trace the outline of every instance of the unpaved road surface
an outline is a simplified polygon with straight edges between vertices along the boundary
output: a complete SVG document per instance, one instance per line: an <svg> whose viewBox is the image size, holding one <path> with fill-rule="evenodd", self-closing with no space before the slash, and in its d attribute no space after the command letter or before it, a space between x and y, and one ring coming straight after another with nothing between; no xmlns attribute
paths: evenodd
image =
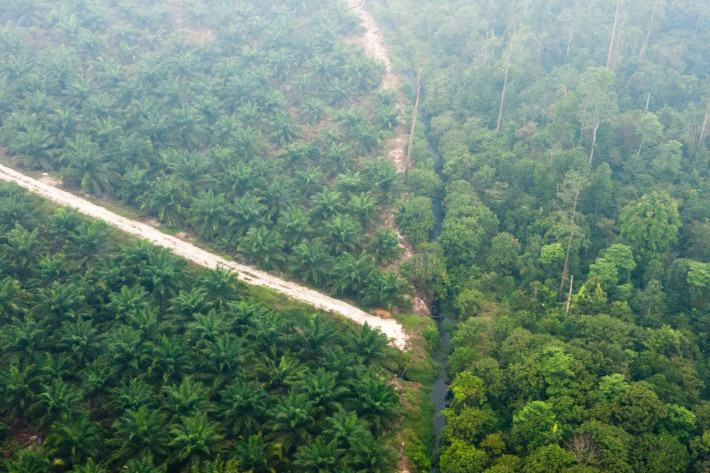
<svg viewBox="0 0 710 473"><path fill-rule="evenodd" d="M365 0L345 0L354 13L359 17L365 30L363 34L355 39L355 43L362 47L366 55L383 63L386 69L382 79L381 88L386 89L391 89L397 92L398 98L398 109L402 115L405 109L404 98L400 90L401 84L399 77L394 73L387 49L384 44L384 38L379 25L371 14L365 7ZM384 143L387 150L387 158L395 164L397 171L401 173L405 171L405 149L408 137L408 133L405 126L401 126L396 136Z"/></svg>
<svg viewBox="0 0 710 473"><path fill-rule="evenodd" d="M324 311L337 313L360 324L368 323L372 327L379 328L399 349L404 349L407 338L400 324L392 319L383 319L371 315L351 305L316 291L273 276L263 271L227 260L195 246L178 238L165 234L146 224L128 219L72 194L24 175L0 164L0 179L13 182L58 204L76 209L80 212L91 217L103 220L108 224L140 238L148 240L157 245L168 249L173 253L199 265L210 268L224 267L236 271L238 279L252 285L265 286L296 300L304 302Z"/></svg>
<svg viewBox="0 0 710 473"><path fill-rule="evenodd" d="M402 117L404 115L406 99L401 90L402 83L399 77L394 73L393 68L381 29L371 12L365 8L365 0L345 0L349 7L359 18L364 31L361 35L354 39L355 44L361 46L367 56L383 63L385 68L381 86L384 89L393 89L397 94L397 109ZM384 143L387 159L395 165L397 172L404 173L407 167L405 150L409 136L409 132L404 124L400 124L395 136ZM403 254L392 266L396 269L403 263L413 256L414 250L395 224L391 208L386 214L383 222L385 227L392 229L402 242ZM421 316L431 316L431 311L425 302L414 296L413 301L414 313Z"/></svg>

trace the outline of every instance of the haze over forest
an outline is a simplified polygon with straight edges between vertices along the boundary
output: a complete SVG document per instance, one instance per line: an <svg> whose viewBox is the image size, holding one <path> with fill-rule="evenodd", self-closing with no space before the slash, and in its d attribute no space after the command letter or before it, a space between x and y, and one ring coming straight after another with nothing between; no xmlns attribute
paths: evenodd
<svg viewBox="0 0 710 473"><path fill-rule="evenodd" d="M710 472L710 139L710 4L701 0L195 0L5 0L0 6L0 180L0 199L0 473L136 473L403 472L480 473Z"/></svg>

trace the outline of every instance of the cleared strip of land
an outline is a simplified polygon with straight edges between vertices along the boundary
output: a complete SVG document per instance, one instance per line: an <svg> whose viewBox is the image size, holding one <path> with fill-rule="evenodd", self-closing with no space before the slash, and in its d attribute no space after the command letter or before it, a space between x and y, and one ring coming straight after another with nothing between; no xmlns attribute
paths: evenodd
<svg viewBox="0 0 710 473"><path fill-rule="evenodd" d="M60 205L71 207L88 216L103 220L108 224L137 237L148 240L157 245L168 249L173 253L197 264L209 268L224 267L235 271L239 280L248 284L267 287L296 300L304 302L324 311L337 313L360 324L367 324L381 330L399 349L404 349L407 338L400 324L394 320L375 317L345 302L333 298L312 289L278 278L258 269L227 260L180 239L163 233L149 225L128 219L72 194L29 177L5 166L0 165L0 179L13 182Z"/></svg>

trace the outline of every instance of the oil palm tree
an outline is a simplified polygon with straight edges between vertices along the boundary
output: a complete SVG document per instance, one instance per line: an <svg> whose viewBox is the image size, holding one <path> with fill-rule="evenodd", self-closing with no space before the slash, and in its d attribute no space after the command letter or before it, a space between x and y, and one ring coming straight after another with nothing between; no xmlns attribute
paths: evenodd
<svg viewBox="0 0 710 473"><path fill-rule="evenodd" d="M165 465L159 464L156 467L156 462L152 454L148 453L144 453L128 460L123 466L121 471L127 473L165 473L166 469Z"/></svg>
<svg viewBox="0 0 710 473"><path fill-rule="evenodd" d="M220 416L228 425L232 426L231 431L236 437L245 438L260 430L266 417L269 399L265 390L258 383L248 383L238 378L220 392L221 403Z"/></svg>
<svg viewBox="0 0 710 473"><path fill-rule="evenodd" d="M247 232L245 236L240 242L238 247L240 252L250 259L256 260L261 267L266 270L270 270L279 267L284 258L282 251L284 244L280 235L273 230L268 229L263 225L258 228L250 228Z"/></svg>
<svg viewBox="0 0 710 473"><path fill-rule="evenodd" d="M3 196L0 207L0 231L5 233L15 227L16 224L21 221L28 225L37 223L32 210L34 205L23 195L14 192L9 195Z"/></svg>
<svg viewBox="0 0 710 473"><path fill-rule="evenodd" d="M265 440L261 434L257 435L252 435L237 444L236 451L242 468L247 468L249 472L258 473L276 473L278 464L278 457L280 457L280 449L275 445Z"/></svg>
<svg viewBox="0 0 710 473"><path fill-rule="evenodd" d="M90 421L88 412L84 412L72 418L52 425L50 432L44 444L54 457L64 459L67 465L76 465L85 461L92 463L90 457L98 454L101 450L104 433L98 425ZM98 470L83 470L87 471L100 471Z"/></svg>
<svg viewBox="0 0 710 473"><path fill-rule="evenodd" d="M322 368L318 368L317 370L304 372L300 375L298 380L294 384L294 391L305 393L310 401L312 401L317 408L319 419L322 419L333 414L341 408L341 403L350 391L347 387L340 385L337 379L337 375Z"/></svg>
<svg viewBox="0 0 710 473"><path fill-rule="evenodd" d="M19 418L24 418L28 416L29 410L33 395L31 385L33 372L35 368L33 365L28 365L22 368L15 364L11 364L7 370L0 370L0 392L3 396L4 402L0 407L0 412L10 421Z"/></svg>
<svg viewBox="0 0 710 473"><path fill-rule="evenodd" d="M31 448L21 448L15 454L13 459L8 461L3 465L4 469L7 473L46 473L50 468L49 460L44 452L40 450Z"/></svg>
<svg viewBox="0 0 710 473"><path fill-rule="evenodd" d="M160 337L153 350L152 357L152 363L148 371L148 375L160 377L165 382L172 380L179 380L185 375L193 372L193 366L186 346L184 340L180 337L167 337L164 335Z"/></svg>
<svg viewBox="0 0 710 473"><path fill-rule="evenodd" d="M348 345L362 363L369 363L384 356L387 346L387 340L378 329L374 329L366 322L359 331L352 331L348 341Z"/></svg>
<svg viewBox="0 0 710 473"><path fill-rule="evenodd" d="M189 184L182 179L173 176L165 178L158 176L149 185L148 189L139 200L141 209L147 210L151 214L157 217L161 222L173 227L178 226L180 222L184 219L188 206L190 191Z"/></svg>
<svg viewBox="0 0 710 473"><path fill-rule="evenodd" d="M343 294L360 295L365 287L368 278L371 272L375 269L371 257L363 253L359 258L355 258L352 254L344 254L336 259L331 274L331 284L333 289L336 293Z"/></svg>
<svg viewBox="0 0 710 473"><path fill-rule="evenodd" d="M269 356L264 357L255 368L264 382L267 389L272 390L283 388L290 385L298 373L299 364L298 361L287 354L279 356L278 364Z"/></svg>
<svg viewBox="0 0 710 473"><path fill-rule="evenodd" d="M231 321L226 319L222 313L218 313L215 309L211 309L207 315L198 314L194 314L194 321L187 324L186 334L189 341L199 349L201 349L215 341L220 334L229 333L231 326Z"/></svg>
<svg viewBox="0 0 710 473"><path fill-rule="evenodd" d="M278 228L281 235L283 236L287 251L303 239L308 237L309 229L309 217L303 209L297 207L288 210L281 215L278 222Z"/></svg>
<svg viewBox="0 0 710 473"><path fill-rule="evenodd" d="M149 308L149 295L142 285L135 285L131 287L124 285L119 292L112 292L109 296L110 301L108 306L115 315L115 319L124 319L138 312L148 310Z"/></svg>
<svg viewBox="0 0 710 473"><path fill-rule="evenodd" d="M370 428L367 422L357 416L355 412L342 409L337 412L332 416L326 419L323 433L334 440L339 448L349 451L354 447L354 445L370 432Z"/></svg>
<svg viewBox="0 0 710 473"><path fill-rule="evenodd" d="M277 113L271 122L271 126L272 130L270 136L273 141L283 146L291 142L296 139L300 132L293 116L287 113Z"/></svg>
<svg viewBox="0 0 710 473"><path fill-rule="evenodd" d="M157 339L159 333L165 332L166 322L159 323L158 310L154 308L144 310L135 312L127 316L127 324L139 332L143 341L149 343Z"/></svg>
<svg viewBox="0 0 710 473"><path fill-rule="evenodd" d="M117 188L117 196L123 201L130 204L135 204L139 197L143 195L147 189L149 180L148 177L148 171L136 165L125 170L118 183Z"/></svg>
<svg viewBox="0 0 710 473"><path fill-rule="evenodd" d="M335 327L319 313L315 313L310 315L307 320L307 324L302 324L292 340L302 346L303 350L301 356L307 358L314 358L322 356L323 351L336 334Z"/></svg>
<svg viewBox="0 0 710 473"><path fill-rule="evenodd" d="M294 394L287 398L282 400L273 408L269 412L271 418L273 419L271 428L282 447L284 453L290 453L298 446L309 442L312 436L310 431L314 425L316 413L316 407L312 401L304 394Z"/></svg>
<svg viewBox="0 0 710 473"><path fill-rule="evenodd" d="M177 258L170 254L169 250L161 250L156 254L150 255L150 262L140 269L140 276L141 282L147 291L153 294L162 311L164 310L170 298L176 294L179 287L184 276L182 269L185 265L185 261Z"/></svg>
<svg viewBox="0 0 710 473"><path fill-rule="evenodd" d="M73 355L76 360L81 364L92 359L97 355L99 346L97 338L97 330L94 328L91 320L85 320L79 317L74 323L64 322L59 332L59 347L63 348Z"/></svg>
<svg viewBox="0 0 710 473"><path fill-rule="evenodd" d="M297 171L295 177L297 187L304 196L310 196L316 188L324 186L325 178L320 168L309 165L306 169Z"/></svg>
<svg viewBox="0 0 710 473"><path fill-rule="evenodd" d="M6 243L0 245L3 250L11 260L10 268L12 272L21 278L31 275L31 269L35 267L37 259L42 251L43 243L38 229L36 228L31 231L26 230L19 223L15 223L15 228L9 231L5 236Z"/></svg>
<svg viewBox="0 0 710 473"><path fill-rule="evenodd" d="M361 437L358 442L354 443L353 448L349 455L347 462L355 471L367 471L371 472L386 471L392 468L396 460L396 456L391 447L368 432Z"/></svg>
<svg viewBox="0 0 710 473"><path fill-rule="evenodd" d="M354 155L352 151L348 145L344 143L339 143L337 144L331 144L328 150L323 157L323 168L331 175L336 175L340 173L345 169L347 164L353 161Z"/></svg>
<svg viewBox="0 0 710 473"><path fill-rule="evenodd" d="M99 358L86 366L79 374L82 381L82 389L89 409L93 409L96 406L103 406L106 402L109 395L109 387L116 382L117 374L112 368L107 360Z"/></svg>
<svg viewBox="0 0 710 473"><path fill-rule="evenodd" d="M112 366L119 371L125 371L129 372L145 367L146 361L142 358L147 353L141 353L147 349L143 344L140 331L124 325L120 325L106 334L103 339L106 347L105 350L110 356Z"/></svg>
<svg viewBox="0 0 710 473"><path fill-rule="evenodd" d="M209 269L205 270L198 282L199 287L204 289L213 307L220 309L226 307L227 303L236 299L238 292L238 288L241 283L237 279L237 274L226 268L220 266L213 270Z"/></svg>
<svg viewBox="0 0 710 473"><path fill-rule="evenodd" d="M19 131L11 135L11 137L7 147L7 151L12 154L19 155L19 160L22 165L30 169L43 169L50 170L54 168L54 158L56 154L56 142L52 135L46 130L37 126L29 126L23 131Z"/></svg>
<svg viewBox="0 0 710 473"><path fill-rule="evenodd" d="M342 194L340 192L324 187L322 192L314 194L311 199L311 208L312 218L317 221L322 220L327 220L339 214L344 209L341 202L342 198Z"/></svg>
<svg viewBox="0 0 710 473"><path fill-rule="evenodd" d="M252 227L263 223L263 218L268 210L266 206L260 202L264 199L257 197L250 193L247 193L240 198L236 198L232 207L228 209L229 216L228 225L231 232L241 236L243 235Z"/></svg>
<svg viewBox="0 0 710 473"><path fill-rule="evenodd" d="M359 398L357 411L359 416L374 426L377 431L392 428L402 412L399 403L398 396L393 386L386 383L373 374L359 378L353 384L353 392L357 394Z"/></svg>
<svg viewBox="0 0 710 473"><path fill-rule="evenodd" d="M168 452L168 437L165 427L165 417L157 411L146 406L142 406L135 410L128 409L111 425L116 433L114 440L115 446L112 456L116 459L124 460L148 454L152 456L162 457Z"/></svg>
<svg viewBox="0 0 710 473"><path fill-rule="evenodd" d="M360 194L351 196L348 205L348 209L351 213L359 218L361 223L364 227L368 228L377 212L377 205L375 199L371 196L370 192L361 192Z"/></svg>
<svg viewBox="0 0 710 473"><path fill-rule="evenodd" d="M214 459L223 449L221 429L218 423L208 420L206 414L202 413L186 417L181 417L180 422L171 426L170 431L171 438L169 445L174 452L168 460L169 463L178 464L182 467L181 471L190 471L189 467L196 466L202 460Z"/></svg>
<svg viewBox="0 0 710 473"><path fill-rule="evenodd" d="M77 228L71 239L73 249L80 255L82 260L88 260L99 254L104 253L107 248L107 238L109 231L107 224L101 219L96 221L88 222L81 225Z"/></svg>
<svg viewBox="0 0 710 473"><path fill-rule="evenodd" d="M68 185L78 188L83 192L100 196L105 193L111 193L119 178L119 174L115 164L107 160L107 156L98 143L92 140L89 136L81 134L72 139L68 139L61 160L65 167L63 174L64 180Z"/></svg>
<svg viewBox="0 0 710 473"><path fill-rule="evenodd" d="M81 465L75 465L71 472L72 473L109 473L108 468L102 463L96 463L92 458L88 458L85 464Z"/></svg>
<svg viewBox="0 0 710 473"><path fill-rule="evenodd" d="M45 343L48 337L48 328L45 322L41 320L37 320L31 316L26 316L21 319L13 317L11 323L4 326L0 332L0 342L5 355L11 355L26 362L32 362L36 352L44 348Z"/></svg>
<svg viewBox="0 0 710 473"><path fill-rule="evenodd" d="M54 379L69 379L75 372L72 368L72 364L70 359L62 354L55 356L48 352L45 352L43 358L39 358L36 368L36 374L38 378L48 382Z"/></svg>
<svg viewBox="0 0 710 473"><path fill-rule="evenodd" d="M238 371L245 359L249 354L248 350L244 348L240 340L234 335L228 333L224 333L217 336L214 342L202 349L201 354L205 359L201 371L219 376L215 381L214 386L219 387L228 379L232 378Z"/></svg>
<svg viewBox="0 0 710 473"><path fill-rule="evenodd" d="M363 302L370 305L383 305L390 310L391 306L406 304L406 294L412 290L409 284L396 273L390 269L386 274L382 274L379 270L375 269L370 274L368 278L367 287L363 295Z"/></svg>
<svg viewBox="0 0 710 473"><path fill-rule="evenodd" d="M374 257L379 264L389 264L396 260L403 252L404 250L400 245L400 239L394 232L392 229L376 229L372 242L370 244L369 251Z"/></svg>
<svg viewBox="0 0 710 473"><path fill-rule="evenodd" d="M327 234L329 238L329 248L332 255L336 256L355 251L362 237L362 228L358 221L347 215L336 215L326 224Z"/></svg>
<svg viewBox="0 0 710 473"><path fill-rule="evenodd" d="M220 232L224 224L226 213L226 202L224 194L215 194L211 190L202 192L193 201L190 209L192 225L196 228L199 236L206 241L212 241Z"/></svg>
<svg viewBox="0 0 710 473"><path fill-rule="evenodd" d="M163 388L163 408L172 414L172 422L178 422L181 418L207 412L209 411L209 393L202 383L192 381L189 376L184 377L179 385L168 385Z"/></svg>
<svg viewBox="0 0 710 473"><path fill-rule="evenodd" d="M212 304L209 297L206 289L202 287L192 287L189 292L181 289L178 294L170 300L170 308L171 312L186 319L190 318L197 313L205 313Z"/></svg>
<svg viewBox="0 0 710 473"><path fill-rule="evenodd" d="M375 189L379 190L379 194L385 199L391 201L393 196L395 195L399 188L401 178L393 164L382 157L375 159L368 159L363 162L362 174L364 179L368 182L372 184Z"/></svg>
<svg viewBox="0 0 710 473"><path fill-rule="evenodd" d="M76 411L80 398L79 393L67 383L59 379L53 379L49 385L43 384L39 393L31 405L29 410L31 415L36 419L41 426L47 427L58 421L64 421L70 418L72 414Z"/></svg>
<svg viewBox="0 0 710 473"><path fill-rule="evenodd" d="M126 383L121 385L114 390L112 404L115 404L115 408L122 411L137 411L140 407L145 406L148 408L156 408L158 399L154 392L152 387L144 381L140 379L128 379Z"/></svg>
<svg viewBox="0 0 710 473"><path fill-rule="evenodd" d="M327 248L324 244L317 240L304 240L294 247L289 258L290 266L294 273L305 280L314 284L319 287L322 287L330 270L331 263L331 259L327 252Z"/></svg>
<svg viewBox="0 0 710 473"><path fill-rule="evenodd" d="M295 195L292 182L289 178L268 176L268 182L262 186L260 194L264 202L268 208L267 216L272 222L276 222L282 212L292 208Z"/></svg>
<svg viewBox="0 0 710 473"><path fill-rule="evenodd" d="M305 472L314 472L323 473L338 470L337 466L342 452L337 448L337 444L335 440L327 440L323 437L319 435L314 442L300 446L294 456L294 460L293 464Z"/></svg>
<svg viewBox="0 0 710 473"><path fill-rule="evenodd" d="M50 231L62 242L75 231L82 224L82 218L80 213L73 209L65 207L56 208L50 219L49 225L50 227Z"/></svg>
<svg viewBox="0 0 710 473"><path fill-rule="evenodd" d="M0 320L5 324L13 317L19 317L26 313L29 309L32 296L31 293L23 289L23 285L17 280L9 276L5 276L0 282Z"/></svg>

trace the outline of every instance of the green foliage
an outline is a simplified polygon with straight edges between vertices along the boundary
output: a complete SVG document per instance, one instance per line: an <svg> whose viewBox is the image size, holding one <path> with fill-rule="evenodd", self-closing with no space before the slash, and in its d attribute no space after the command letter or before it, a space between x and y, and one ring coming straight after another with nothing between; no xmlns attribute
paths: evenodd
<svg viewBox="0 0 710 473"><path fill-rule="evenodd" d="M295 249L305 240L326 245L332 255L362 252L374 236L373 224L398 197L401 177L384 157L383 141L398 127L396 95L379 89L383 68L349 40L358 27L355 17L336 1L292 6L273 1L241 5L200 0L180 1L172 7L123 1L108 6L99 0L59 5L14 0L0 17L0 56L14 58L0 66L0 143L8 160L27 169L56 172L67 188L96 197L114 200L167 227L169 231L185 232L223 253L252 262L268 270L280 270L326 290L332 264L315 255L315 270L304 270L309 258ZM397 253L388 247L374 255L377 265L389 265ZM30 42L39 27L52 41ZM435 176L425 175L422 187L441 186ZM402 303L406 295L398 292L386 304ZM7 208L8 213L19 210L18 203Z"/></svg>
<svg viewBox="0 0 710 473"><path fill-rule="evenodd" d="M398 216L397 223L408 238L411 244L415 246L421 245L429 240L429 234L434 227L435 221L433 216L431 198L422 196L412 198L404 204Z"/></svg>
<svg viewBox="0 0 710 473"><path fill-rule="evenodd" d="M544 446L539 448L526 459L524 467L522 471L526 473L560 473L571 470L566 469L574 464L574 457L569 453L559 446L553 445Z"/></svg>
<svg viewBox="0 0 710 473"><path fill-rule="evenodd" d="M479 450L472 446L467 445L461 441L454 441L446 450L442 455L440 461L440 468L443 473L477 473L482 472L488 459L485 452Z"/></svg>
<svg viewBox="0 0 710 473"><path fill-rule="evenodd" d="M563 248L560 243L551 243L553 244L546 245L542 247L539 259L543 265L550 265L561 262L564 258L565 253Z"/></svg>
<svg viewBox="0 0 710 473"><path fill-rule="evenodd" d="M624 207L620 215L620 228L622 237L631 244L645 262L663 255L676 240L681 224L676 204L666 192L656 192L643 196L640 202Z"/></svg>
<svg viewBox="0 0 710 473"><path fill-rule="evenodd" d="M12 302L15 315L4 314L0 334L0 423L17 428L0 437L1 471L95 473L116 471L145 472L311 471L319 467L340 471L393 471L394 454L389 442L402 415L399 393L387 380L395 376L387 360L398 356L379 332L366 325L358 330L302 309L272 309L250 297L245 287L226 269L185 271L183 261L145 242L129 242L119 250L117 236L106 231L81 258L64 258L64 252L81 243L81 232L95 225L69 212L48 209L32 205L0 234L0 246L21 250L28 264L23 268L5 264L0 269L0 277L14 282L2 297L13 296L13 290L26 294ZM40 262L56 254L57 241L62 243L55 271L46 271ZM0 186L0 197L21 193L16 187Z"/></svg>
<svg viewBox="0 0 710 473"><path fill-rule="evenodd" d="M546 444L560 438L561 434L560 426L557 421L552 406L548 403L541 401L532 401L524 406L522 410L513 416L513 428L511 432L513 437L519 445L525 448L528 452L532 452L538 447Z"/></svg>

